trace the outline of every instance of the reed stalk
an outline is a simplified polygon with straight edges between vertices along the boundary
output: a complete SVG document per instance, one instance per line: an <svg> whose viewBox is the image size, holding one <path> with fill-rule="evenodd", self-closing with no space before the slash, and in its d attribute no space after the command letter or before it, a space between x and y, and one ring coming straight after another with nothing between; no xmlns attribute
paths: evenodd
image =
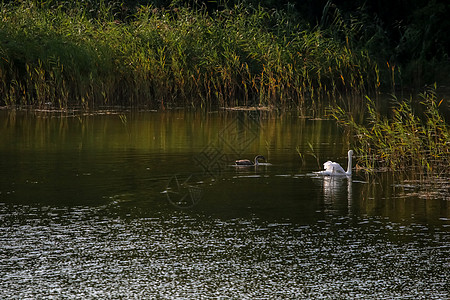
<svg viewBox="0 0 450 300"><path fill-rule="evenodd" d="M417 106L410 100L399 100L393 96L393 106L389 114L390 118L381 114L377 111L375 102L367 97L367 123L358 123L346 112L341 108L334 109L334 116L339 122L354 133L356 150L358 154L358 165L370 172L385 170L407 173L412 171L417 174L436 176L450 176L450 130L439 108L446 100L437 98L435 87L419 95L420 100Z"/></svg>
<svg viewBox="0 0 450 300"><path fill-rule="evenodd" d="M89 13L85 1L78 1L67 7L46 5L26 0L16 3L2 3L0 14L0 105L68 108L74 106L93 108L103 105L143 106L150 107L261 105L319 111L336 102L340 105L349 94L353 102L348 107L360 107L362 95L376 90L380 84L377 66L364 51L354 51L350 42L342 43L336 36L337 32L342 36L350 35L347 28L337 21L326 29L304 25L296 16L285 11L269 10L240 2L236 5L209 13L205 8L176 5L163 9L144 5L125 20L117 19L114 7L99 3L95 14Z"/></svg>

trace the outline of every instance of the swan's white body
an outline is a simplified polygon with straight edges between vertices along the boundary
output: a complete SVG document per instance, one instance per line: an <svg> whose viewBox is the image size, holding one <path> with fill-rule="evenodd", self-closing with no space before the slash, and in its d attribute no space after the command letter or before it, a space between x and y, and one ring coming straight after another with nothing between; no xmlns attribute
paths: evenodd
<svg viewBox="0 0 450 300"><path fill-rule="evenodd" d="M328 161L323 164L324 165L324 169L325 170L321 171L315 173L320 175L337 176L350 176L352 173L352 160L353 150L349 150L348 153L348 162L347 171L344 170L338 163L330 161Z"/></svg>

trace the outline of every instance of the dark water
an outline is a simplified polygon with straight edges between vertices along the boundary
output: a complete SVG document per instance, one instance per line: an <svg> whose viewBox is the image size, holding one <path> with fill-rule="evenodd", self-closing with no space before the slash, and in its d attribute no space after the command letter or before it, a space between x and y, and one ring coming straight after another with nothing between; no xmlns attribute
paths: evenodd
<svg viewBox="0 0 450 300"><path fill-rule="evenodd" d="M357 172L350 178L321 178L310 175L326 160L331 159L345 165L349 140L333 122L303 119L294 114L231 112L212 113L179 111L89 115L65 115L0 111L0 298L26 299L45 298L276 299L327 298L416 299L449 299L450 209L445 187L435 198L433 193L418 193L416 184L395 182L388 174L370 182ZM257 154L263 154L271 165L237 169L229 165L237 158L252 158Z"/></svg>

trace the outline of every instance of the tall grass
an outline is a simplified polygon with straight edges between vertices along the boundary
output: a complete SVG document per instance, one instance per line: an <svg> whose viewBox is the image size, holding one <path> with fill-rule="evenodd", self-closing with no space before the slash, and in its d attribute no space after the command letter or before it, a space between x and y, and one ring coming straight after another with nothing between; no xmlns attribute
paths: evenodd
<svg viewBox="0 0 450 300"><path fill-rule="evenodd" d="M358 123L341 108L337 108L334 113L335 118L355 134L356 151L358 155L358 164L369 172L384 170L397 171L404 173L413 172L417 174L439 176L450 176L450 131L444 117L440 112L439 108L445 100L436 97L435 87L421 94L419 104L411 100L399 100L394 97L390 117L381 115L377 110L376 105L371 99L367 97L367 123Z"/></svg>
<svg viewBox="0 0 450 300"><path fill-rule="evenodd" d="M22 1L17 4L0 4L0 104L13 106L18 105L48 106L66 108L71 106L94 107L101 105L114 105L163 107L179 105L211 106L260 105L291 107L318 112L335 102L346 107L360 107L362 95L377 90L379 83L378 68L365 52L353 49L349 40L351 29L342 26L338 19L325 29L310 27L288 11L269 10L241 3L212 12L201 7L175 6L166 9L143 5L129 18L118 20L110 6L99 5L95 15L89 14L82 0L69 7L37 5L30 1ZM352 103L342 101L353 98Z"/></svg>

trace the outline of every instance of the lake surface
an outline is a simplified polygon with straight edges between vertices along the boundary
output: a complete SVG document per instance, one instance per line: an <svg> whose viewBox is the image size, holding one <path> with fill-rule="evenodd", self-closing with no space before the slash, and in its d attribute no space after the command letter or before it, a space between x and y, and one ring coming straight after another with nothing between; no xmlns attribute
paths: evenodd
<svg viewBox="0 0 450 300"><path fill-rule="evenodd" d="M176 110L163 112L96 113L91 115L0 111L0 286L0 298L25 299L48 298L241 299L299 299L303 298L360 299L448 299L450 295L450 212L448 185L444 184L436 197L434 191L422 194L414 182L395 182L388 173L369 181L357 172L350 178L325 178L313 175L329 158L346 167L350 140L332 121L304 119L293 113L245 112L194 112ZM239 169L232 165L235 159L252 158L258 154L265 155L266 165Z"/></svg>

